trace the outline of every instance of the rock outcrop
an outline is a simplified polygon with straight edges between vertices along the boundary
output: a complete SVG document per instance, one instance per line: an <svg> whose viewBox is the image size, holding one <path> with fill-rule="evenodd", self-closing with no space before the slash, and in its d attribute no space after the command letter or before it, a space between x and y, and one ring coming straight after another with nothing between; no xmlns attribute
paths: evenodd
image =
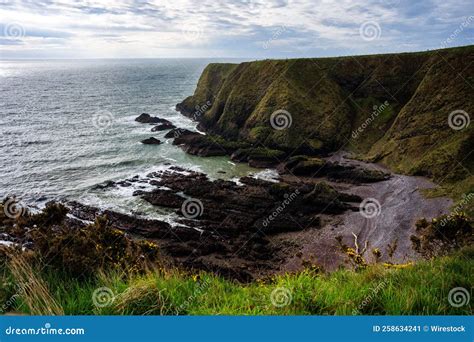
<svg viewBox="0 0 474 342"><path fill-rule="evenodd" d="M167 132L164 137L167 138L177 138L181 136L190 135L197 133L186 129L178 128L174 128Z"/></svg>
<svg viewBox="0 0 474 342"><path fill-rule="evenodd" d="M168 122L167 123L163 123L152 128L151 131L154 132L166 130L170 130L176 128L172 123Z"/></svg>
<svg viewBox="0 0 474 342"><path fill-rule="evenodd" d="M161 141L160 140L153 137L152 137L145 139L140 142L143 144L151 144L156 145L161 144Z"/></svg>
<svg viewBox="0 0 474 342"><path fill-rule="evenodd" d="M142 236L157 243L163 258L181 267L209 271L241 281L248 281L263 274L271 274L277 270L282 260L287 257L282 245L271 242L281 234L321 228L321 217L328 214L339 215L349 210L358 210L358 204L362 199L358 196L340 192L324 182L319 183L298 181L291 181L275 183L248 177L241 178L239 184L231 181L217 180L211 181L205 174L175 167L165 171L154 172L147 175L148 184L156 186L152 191L137 191L134 195L140 197L151 204L175 212L177 217L173 225L156 219L146 219L106 210L102 211L96 208L73 202L69 202L70 212L73 218L92 222L97 215L106 215L112 226L135 236Z"/></svg>
<svg viewBox="0 0 474 342"><path fill-rule="evenodd" d="M165 119L164 119L157 117L153 117L146 113L142 113L142 114L138 116L135 120L136 121L142 123L155 124L159 123L164 124L171 124L171 122Z"/></svg>

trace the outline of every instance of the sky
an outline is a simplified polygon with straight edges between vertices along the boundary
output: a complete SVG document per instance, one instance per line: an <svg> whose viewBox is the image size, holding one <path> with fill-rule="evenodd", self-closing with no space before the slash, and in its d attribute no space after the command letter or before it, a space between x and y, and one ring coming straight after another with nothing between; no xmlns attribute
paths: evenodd
<svg viewBox="0 0 474 342"><path fill-rule="evenodd" d="M362 0L358 1L338 0L162 0L149 1L143 0L80 0L76 1L32 0L0 0L0 59L25 58L189 58L284 58L336 56L425 50L474 44L474 0Z"/></svg>

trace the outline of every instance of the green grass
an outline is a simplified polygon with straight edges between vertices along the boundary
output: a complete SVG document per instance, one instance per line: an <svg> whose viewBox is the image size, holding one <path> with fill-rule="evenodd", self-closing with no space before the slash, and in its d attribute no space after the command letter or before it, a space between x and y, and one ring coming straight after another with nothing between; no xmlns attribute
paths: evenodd
<svg viewBox="0 0 474 342"><path fill-rule="evenodd" d="M145 314L188 315L340 315L366 314L375 315L472 315L472 303L456 308L448 303L448 292L455 287L463 287L472 293L474 262L474 248L470 247L451 256L421 262L403 269L388 269L379 264L358 272L345 269L323 275L309 269L299 273L277 276L273 279L246 284L240 284L206 273L193 276L177 271L159 271L124 279L115 274L102 274L89 281L81 281L61 276L58 272L36 274L48 287L51 295L67 314L112 314L141 315ZM114 294L114 299L107 307L96 307L92 300L94 291L100 287L108 287ZM3 287L1 300L5 302L15 294L14 279L8 273L4 273L3 284L10 284ZM28 293L22 293L8 310L30 314L25 297ZM271 299L273 290L284 294L282 304L285 298L291 298L286 305L280 307L273 304Z"/></svg>

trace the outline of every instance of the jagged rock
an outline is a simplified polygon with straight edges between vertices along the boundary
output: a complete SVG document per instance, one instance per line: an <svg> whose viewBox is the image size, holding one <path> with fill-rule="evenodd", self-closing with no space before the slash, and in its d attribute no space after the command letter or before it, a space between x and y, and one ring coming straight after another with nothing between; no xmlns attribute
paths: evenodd
<svg viewBox="0 0 474 342"><path fill-rule="evenodd" d="M158 179L152 182L157 186L165 186L172 190L164 190L158 189L142 195L142 198L153 204L168 207L179 208L178 214L184 217L183 223L188 224L207 231L217 230L222 236L239 237L264 231L269 234L300 229L308 227L315 227L314 216L323 213L339 214L353 207L343 200L355 202L360 201L358 197L341 193L325 183L277 183L246 177L241 178L240 182L245 186L240 186L230 181L220 180L210 181L206 175L196 172L189 174L163 172ZM186 213L181 211L184 198L176 194L178 192L195 199L199 205L201 211L192 223L188 221ZM276 211L278 219L272 219Z"/></svg>
<svg viewBox="0 0 474 342"><path fill-rule="evenodd" d="M156 126L151 129L152 132L167 130L173 129L177 127L172 124L173 123L163 123L161 124Z"/></svg>
<svg viewBox="0 0 474 342"><path fill-rule="evenodd" d="M173 191L157 189L151 192L145 193L140 197L152 204L164 207L179 208L185 200L182 196L176 195Z"/></svg>
<svg viewBox="0 0 474 342"><path fill-rule="evenodd" d="M180 136L191 135L197 133L186 129L178 128L174 128L167 132L164 137L167 138L177 138Z"/></svg>
<svg viewBox="0 0 474 342"><path fill-rule="evenodd" d="M167 123L171 123L170 121L157 117L153 117L146 113L143 113L134 120L141 123L160 123L164 124Z"/></svg>
<svg viewBox="0 0 474 342"><path fill-rule="evenodd" d="M161 144L161 141L160 140L153 137L151 137L146 139L145 139L141 141L141 143L146 144Z"/></svg>
<svg viewBox="0 0 474 342"><path fill-rule="evenodd" d="M300 176L321 177L326 177L333 180L342 180L346 182L357 183L366 183L382 181L389 178L391 174L378 170L358 167L351 165L343 165L337 162L327 161L319 158L303 156L296 156L291 158L285 163L279 167L279 172L289 172L294 175Z"/></svg>
<svg viewBox="0 0 474 342"><path fill-rule="evenodd" d="M173 145L180 145L184 151L190 154L199 156L203 157L212 156L222 156L228 153L224 147L217 142L213 141L206 136L198 133L189 134L180 136L174 139Z"/></svg>
<svg viewBox="0 0 474 342"><path fill-rule="evenodd" d="M280 160L284 158L285 154L283 151L271 149L260 147L256 148L241 148L231 154L231 160L238 162L247 162L250 166L258 168L265 168L274 166L278 164Z"/></svg>
<svg viewBox="0 0 474 342"><path fill-rule="evenodd" d="M116 183L113 181L109 180L104 183L93 186L93 189L97 190L104 189L116 186Z"/></svg>
<svg viewBox="0 0 474 342"><path fill-rule="evenodd" d="M163 258L182 267L207 271L211 270L221 275L242 281L247 281L263 270L274 271L278 267L283 249L277 244L272 243L270 237L283 233L308 229L319 229L321 225L320 215L329 214L337 215L357 207L356 203L361 200L358 196L342 193L323 182L288 181L276 183L250 177L241 177L239 184L226 180L210 180L205 174L173 166L167 170L154 172L147 175L149 184L158 187L152 191L137 190L133 194L156 206L173 209L179 218L174 220L180 225L172 227L169 223L158 220L151 220L106 210L102 212L98 209L76 203L70 203L71 214L78 219L92 221L99 215L106 215L112 226L136 236L152 239L159 247Z"/></svg>

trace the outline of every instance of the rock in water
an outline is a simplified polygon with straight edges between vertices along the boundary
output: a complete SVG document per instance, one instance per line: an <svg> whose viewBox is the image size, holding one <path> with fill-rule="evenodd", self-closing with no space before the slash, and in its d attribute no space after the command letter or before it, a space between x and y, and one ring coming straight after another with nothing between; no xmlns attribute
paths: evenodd
<svg viewBox="0 0 474 342"><path fill-rule="evenodd" d="M182 136L196 134L196 132L193 132L189 130L180 128L175 128L171 130L163 137L168 138L177 138L180 136Z"/></svg>
<svg viewBox="0 0 474 342"><path fill-rule="evenodd" d="M160 123L165 124L163 123L171 124L171 122L165 119L164 119L157 117L153 117L146 113L143 113L134 120L141 123Z"/></svg>
<svg viewBox="0 0 474 342"><path fill-rule="evenodd" d="M161 124L156 126L151 129L152 132L159 131L168 130L176 128L172 123L163 123Z"/></svg>
<svg viewBox="0 0 474 342"><path fill-rule="evenodd" d="M161 141L153 137L152 137L145 139L141 141L141 143L146 144L161 144Z"/></svg>

